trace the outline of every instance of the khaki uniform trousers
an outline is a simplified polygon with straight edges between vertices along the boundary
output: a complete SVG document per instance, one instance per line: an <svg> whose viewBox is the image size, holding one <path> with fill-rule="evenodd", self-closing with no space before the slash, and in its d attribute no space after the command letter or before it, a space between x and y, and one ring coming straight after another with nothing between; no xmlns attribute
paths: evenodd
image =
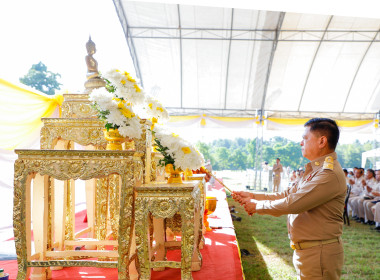
<svg viewBox="0 0 380 280"><path fill-rule="evenodd" d="M281 183L281 177L280 175L276 175L276 173L273 177L273 192L277 192L279 191L279 187Z"/></svg>
<svg viewBox="0 0 380 280"><path fill-rule="evenodd" d="M343 266L344 258L343 245L341 241L333 243L330 244L320 245L308 248L301 250L294 250L293 259L293 263L297 273L297 279L306 280L339 280L341 275L341 271Z"/></svg>
<svg viewBox="0 0 380 280"><path fill-rule="evenodd" d="M365 213L365 221L374 221L374 214L371 209L377 205L371 202L374 201L380 200L380 197L375 197L375 198L370 200L366 200L363 202Z"/></svg>
<svg viewBox="0 0 380 280"><path fill-rule="evenodd" d="M372 208L372 209L374 216L374 221L378 223L380 223L380 202L378 203L377 204L376 202L375 207Z"/></svg>

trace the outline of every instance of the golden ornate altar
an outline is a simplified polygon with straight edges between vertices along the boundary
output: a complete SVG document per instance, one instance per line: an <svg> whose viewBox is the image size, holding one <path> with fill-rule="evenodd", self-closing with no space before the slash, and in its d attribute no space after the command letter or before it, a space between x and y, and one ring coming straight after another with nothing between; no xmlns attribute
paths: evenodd
<svg viewBox="0 0 380 280"><path fill-rule="evenodd" d="M86 60L88 68L85 94L64 94L61 118L42 118L43 126L40 133L40 150L16 150L18 157L15 163L14 198L14 229L16 249L18 260L18 272L17 279L27 279L30 273L30 268L35 267L31 276L31 280L44 280L51 276L49 267L82 266L107 267L118 268L118 280L139 278L135 266L139 270L137 258L143 263L141 280L147 275L147 267L181 267L183 279L191 279L191 270L199 270L201 266L201 259L199 242L203 239L202 230L205 194L203 177L189 177L187 182L181 185L165 185L165 169L157 164L163 158L161 154L152 152L152 135L145 120L141 120L142 132L141 139L131 139L132 141L123 143L123 151L105 151L107 143L103 133L104 123L98 119L89 99L89 94L92 89L102 86L97 69L97 64L92 57L95 52L93 41L88 47ZM75 183L78 179L85 180L88 227L75 233ZM179 264L164 262L160 257L164 257L166 250L172 248L182 248L182 260ZM182 236L182 244L176 241L166 242L165 231L166 227L179 231ZM141 238L148 231L153 230L158 246L152 247L152 243L145 243ZM137 251L135 247L135 238L134 221L135 213L139 218L136 224L139 228L138 241L143 251ZM146 265L146 244L151 254L156 253L156 263ZM145 215L148 210L153 214L152 223L148 229L149 218ZM32 253L32 223L35 253ZM75 145L81 145L86 150L75 150ZM138 202L145 201L150 205L146 208ZM136 213L134 207L136 194L138 199ZM86 250L73 250L77 247L86 246ZM113 250L106 250L106 246L112 246ZM87 258L97 258L97 260L84 260ZM86 233L89 238L81 238ZM158 189L158 182L162 182Z"/></svg>
<svg viewBox="0 0 380 280"><path fill-rule="evenodd" d="M140 280L146 280L150 279L150 269L168 267L181 269L181 280L187 280L193 279L191 273L193 267L198 267L200 270L202 259L199 249L199 243L202 233L202 212L201 194L199 186L200 181L194 181L181 184L172 184L152 182L136 188L135 216L136 246L138 253ZM181 221L181 262L165 261L166 250L170 242L165 241L165 232L164 219L174 217L175 213L179 213ZM149 225L149 213L153 215L153 233L156 244L156 254L153 261L151 261L153 254L150 244L151 243L149 230L152 225Z"/></svg>
<svg viewBox="0 0 380 280"><path fill-rule="evenodd" d="M134 215L133 209L134 197L134 187L143 184L143 166L140 154L133 151L69 151L55 150L16 150L18 157L15 163L14 196L14 229L16 250L18 258L18 280L27 279L30 267L73 266L117 267L119 271L119 279L129 279L129 265L136 257L135 252L130 252L133 229ZM69 250L59 251L54 249L60 245L53 241L53 227L48 216L51 212L52 186L53 182L52 178L63 181L74 179L89 180L93 178L105 178L113 174L120 175L120 216L118 228L118 241L104 243L103 245L113 245L118 247L118 251ZM91 257L104 257L111 256L117 258L117 261L105 261L71 260L66 258ZM31 208L33 208L33 233L36 252L32 255L31 250ZM33 179L33 205L31 205L31 184ZM76 246L75 240L65 245Z"/></svg>

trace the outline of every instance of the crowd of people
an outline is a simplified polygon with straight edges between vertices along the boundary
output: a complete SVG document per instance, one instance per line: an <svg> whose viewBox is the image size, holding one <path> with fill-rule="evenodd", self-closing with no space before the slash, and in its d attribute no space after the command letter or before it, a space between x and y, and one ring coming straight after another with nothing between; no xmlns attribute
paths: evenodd
<svg viewBox="0 0 380 280"><path fill-rule="evenodd" d="M348 211L351 212L352 218L356 220L356 222L366 224L372 226L371 229L378 231L380 234L380 169L375 171L371 169L364 170L363 168L354 167L350 172L344 169L346 176L347 185L351 186L350 196L348 200Z"/></svg>
<svg viewBox="0 0 380 280"><path fill-rule="evenodd" d="M345 173L347 186L350 186L350 193L348 201L347 210L356 222L365 224L371 226L371 229L380 233L380 169L378 170L369 169L365 170L363 168L355 167L351 170L343 169L344 173ZM304 170L301 167L300 169L292 171L289 177L289 187L293 186L296 183L302 178Z"/></svg>

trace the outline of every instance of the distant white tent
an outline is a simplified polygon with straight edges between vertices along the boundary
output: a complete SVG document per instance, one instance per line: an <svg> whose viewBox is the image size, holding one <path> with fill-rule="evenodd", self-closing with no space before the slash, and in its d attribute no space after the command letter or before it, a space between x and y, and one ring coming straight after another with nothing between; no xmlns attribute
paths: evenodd
<svg viewBox="0 0 380 280"><path fill-rule="evenodd" d="M362 153L362 167L365 167L365 165L368 159L371 160L373 160L374 165L373 169L380 169L380 148L378 148Z"/></svg>

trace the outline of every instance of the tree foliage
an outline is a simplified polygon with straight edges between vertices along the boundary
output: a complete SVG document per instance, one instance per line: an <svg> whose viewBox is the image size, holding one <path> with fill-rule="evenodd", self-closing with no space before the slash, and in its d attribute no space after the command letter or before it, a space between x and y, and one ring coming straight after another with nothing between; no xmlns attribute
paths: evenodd
<svg viewBox="0 0 380 280"><path fill-rule="evenodd" d="M208 144L203 142L198 142L197 146L199 150L204 156L206 160L210 160L214 170L237 170L254 169L256 158L256 139L248 139L238 138L234 140L222 139L216 140ZM300 144L281 137L275 137L263 142L262 149L261 163L266 162L271 166L275 163L277 157L279 157L283 166L288 166L292 169L297 169L304 166L309 161L302 156ZM338 145L336 150L340 164L344 167L348 168L356 166L361 166L361 154L366 151L373 149L373 143L369 141L362 145L357 139L354 143L348 144ZM365 168L373 167L373 162L368 161Z"/></svg>
<svg viewBox="0 0 380 280"><path fill-rule="evenodd" d="M47 70L47 66L41 62L37 64L33 64L31 68L25 76L20 78L20 82L24 84L34 88L49 95L54 95L56 89L60 89L61 84L60 84L57 79L62 76L58 73L54 73Z"/></svg>

